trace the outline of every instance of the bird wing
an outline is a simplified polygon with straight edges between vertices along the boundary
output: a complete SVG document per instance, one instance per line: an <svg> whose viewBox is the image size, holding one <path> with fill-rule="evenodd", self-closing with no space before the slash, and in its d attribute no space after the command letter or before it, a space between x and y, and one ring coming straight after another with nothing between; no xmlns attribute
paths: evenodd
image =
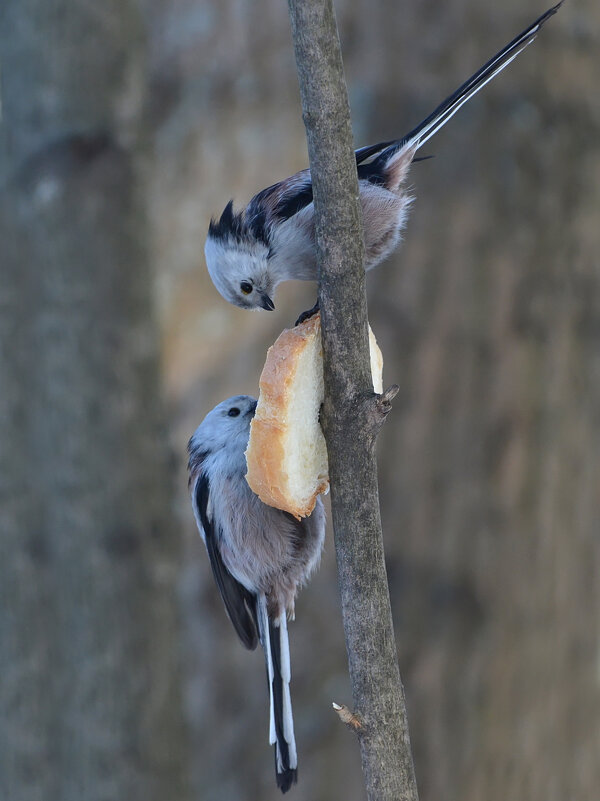
<svg viewBox="0 0 600 801"><path fill-rule="evenodd" d="M192 495L192 500L196 517L201 525L213 575L222 598L228 615L238 635L246 648L252 650L256 648L258 642L256 610L256 596L244 587L228 570L221 556L219 545L221 536L209 514L210 488L208 478L204 472L199 472Z"/></svg>
<svg viewBox="0 0 600 801"><path fill-rule="evenodd" d="M251 199L245 211L245 224L252 232L255 238L268 244L268 236L267 231L269 224L285 222L313 202L313 189L310 169L305 169L284 180L263 189ZM395 143L396 140L362 148L355 152L359 177L379 184L385 180L379 176L381 169L373 170L371 164L362 164L369 158ZM423 159L413 159L418 161Z"/></svg>
<svg viewBox="0 0 600 801"><path fill-rule="evenodd" d="M313 202L313 189L310 170L305 169L282 181L265 188L251 199L246 210L246 223L257 239L266 241L265 228L270 223L276 222L280 223L292 217ZM395 141L365 147L355 151L357 167L372 156L379 153ZM371 179L370 165L359 166L359 178ZM366 173L361 174L366 167Z"/></svg>
<svg viewBox="0 0 600 801"><path fill-rule="evenodd" d="M252 227L255 220L263 224L268 224L275 221L282 222L293 216L312 202L313 198L313 192L310 171L306 169L264 189L252 198L247 207L246 216L247 223Z"/></svg>

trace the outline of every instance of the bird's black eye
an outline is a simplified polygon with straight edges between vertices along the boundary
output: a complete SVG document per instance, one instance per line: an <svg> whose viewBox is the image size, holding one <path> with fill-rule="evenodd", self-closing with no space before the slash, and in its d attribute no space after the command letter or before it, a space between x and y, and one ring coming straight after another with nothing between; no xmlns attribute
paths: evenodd
<svg viewBox="0 0 600 801"><path fill-rule="evenodd" d="M240 409L236 407L233 407L228 410L228 416L233 417L237 417L240 413Z"/></svg>
<svg viewBox="0 0 600 801"><path fill-rule="evenodd" d="M242 281L240 285L240 289L241 291L244 295L248 295L252 292L253 288L251 284L247 281Z"/></svg>

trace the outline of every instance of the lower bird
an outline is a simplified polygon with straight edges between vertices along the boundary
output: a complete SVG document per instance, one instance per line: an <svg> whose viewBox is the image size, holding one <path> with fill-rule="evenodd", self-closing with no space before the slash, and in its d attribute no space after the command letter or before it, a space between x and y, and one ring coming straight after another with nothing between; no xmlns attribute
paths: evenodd
<svg viewBox="0 0 600 801"><path fill-rule="evenodd" d="M285 793L297 781L297 757L289 683L291 674L287 622L294 617L294 605L297 591L308 579L319 562L325 534L325 515L320 496L311 515L299 521L287 513L266 505L251 491L245 479L246 467L245 452L257 401L251 397L240 394L220 403L206 416L189 441L189 480L195 518L206 547L213 574L229 617L244 646L252 651L260 641L265 654L270 700L270 743L275 746L276 785Z"/></svg>
<svg viewBox="0 0 600 801"><path fill-rule="evenodd" d="M233 210L233 201L229 202L218 220L211 220L205 250L207 267L214 284L225 300L242 308L274 310L273 295L278 284L288 279L317 280L313 194L310 170L306 169L261 191L239 213ZM355 153L363 215L366 269L372 269L396 249L400 241L411 199L406 184L409 168L418 150L436 134L460 108L501 71L526 47L532 43L543 24L556 13L562 3L558 3L543 14L485 64L411 131L401 138L358 149Z"/></svg>

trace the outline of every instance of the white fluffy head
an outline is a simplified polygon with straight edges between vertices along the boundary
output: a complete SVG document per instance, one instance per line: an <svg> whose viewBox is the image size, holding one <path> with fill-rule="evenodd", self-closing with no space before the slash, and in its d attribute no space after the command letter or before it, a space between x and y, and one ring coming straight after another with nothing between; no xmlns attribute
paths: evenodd
<svg viewBox="0 0 600 801"><path fill-rule="evenodd" d="M215 454L220 454L230 457L232 462L240 458L245 462L244 453L249 439L250 423L254 415L257 402L255 398L245 395L231 397L217 405L209 412L193 434L188 445L190 474L193 476L208 457Z"/></svg>
<svg viewBox="0 0 600 801"><path fill-rule="evenodd" d="M260 242L238 241L232 237L223 238L219 236L215 236L209 232L205 246L205 254L208 271L215 286L224 299L237 306L246 309L260 309L271 310L275 307L271 299L274 287L268 272L268 248Z"/></svg>

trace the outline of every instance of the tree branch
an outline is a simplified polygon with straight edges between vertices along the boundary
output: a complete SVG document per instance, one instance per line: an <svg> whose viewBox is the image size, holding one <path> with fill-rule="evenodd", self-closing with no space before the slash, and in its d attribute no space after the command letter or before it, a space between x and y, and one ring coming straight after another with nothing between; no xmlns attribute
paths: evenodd
<svg viewBox="0 0 600 801"><path fill-rule="evenodd" d="M398 387L391 387L379 397L373 393L369 366L362 221L348 101L336 22L331 0L289 0L289 6L313 183L325 378L325 397L322 420L328 450L332 509L339 581L355 716L361 725L357 728L369 801L416 801L417 796L403 691L398 668L384 558L378 495L375 441Z"/></svg>

